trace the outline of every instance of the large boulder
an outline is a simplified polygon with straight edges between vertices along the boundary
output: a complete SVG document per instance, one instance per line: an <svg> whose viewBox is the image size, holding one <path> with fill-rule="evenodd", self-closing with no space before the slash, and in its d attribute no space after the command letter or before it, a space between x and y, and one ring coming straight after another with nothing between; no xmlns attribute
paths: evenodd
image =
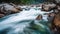
<svg viewBox="0 0 60 34"><path fill-rule="evenodd" d="M45 11L49 11L57 7L56 6L55 4L43 4L42 6L42 10Z"/></svg>
<svg viewBox="0 0 60 34"><path fill-rule="evenodd" d="M16 5L12 4L4 3L2 4L0 4L0 14L8 15L11 14L17 13L21 11L22 11L22 9ZM1 16L0 15L0 17L1 17Z"/></svg>

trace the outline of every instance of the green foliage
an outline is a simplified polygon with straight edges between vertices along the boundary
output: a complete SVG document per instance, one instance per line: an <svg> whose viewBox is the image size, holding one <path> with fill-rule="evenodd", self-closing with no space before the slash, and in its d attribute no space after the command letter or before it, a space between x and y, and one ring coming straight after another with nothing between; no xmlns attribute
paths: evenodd
<svg viewBox="0 0 60 34"><path fill-rule="evenodd" d="M17 4L33 4L40 3L45 1L47 0L0 0L0 1L10 3L11 2Z"/></svg>

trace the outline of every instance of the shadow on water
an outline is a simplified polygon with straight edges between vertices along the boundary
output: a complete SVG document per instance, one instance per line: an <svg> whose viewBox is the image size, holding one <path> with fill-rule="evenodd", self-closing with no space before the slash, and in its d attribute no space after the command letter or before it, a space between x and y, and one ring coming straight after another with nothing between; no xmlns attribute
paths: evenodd
<svg viewBox="0 0 60 34"><path fill-rule="evenodd" d="M10 27L5 29L4 28L1 32L0 30L0 34L7 34L7 31L8 33L11 28Z"/></svg>

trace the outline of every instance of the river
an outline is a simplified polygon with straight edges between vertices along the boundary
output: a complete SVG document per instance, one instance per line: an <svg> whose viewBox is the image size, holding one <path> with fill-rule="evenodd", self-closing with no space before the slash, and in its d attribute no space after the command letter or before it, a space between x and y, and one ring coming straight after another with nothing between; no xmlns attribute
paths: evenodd
<svg viewBox="0 0 60 34"><path fill-rule="evenodd" d="M45 13L49 13L52 12L51 10L50 12L44 12L44 11L41 11L41 9L40 9L41 7L30 7L30 8L25 8L23 9L24 10L18 13L12 14L4 17L6 17L0 18L0 34L52 34L49 28L45 23L45 22L48 22L47 16L48 17L48 15L44 15ZM43 16L43 21L44 21L44 23L41 23L40 21L42 21L42 20L36 20L36 17L41 14ZM40 23L39 22L40 22ZM45 24L45 25L44 24ZM35 28L35 29L34 29Z"/></svg>

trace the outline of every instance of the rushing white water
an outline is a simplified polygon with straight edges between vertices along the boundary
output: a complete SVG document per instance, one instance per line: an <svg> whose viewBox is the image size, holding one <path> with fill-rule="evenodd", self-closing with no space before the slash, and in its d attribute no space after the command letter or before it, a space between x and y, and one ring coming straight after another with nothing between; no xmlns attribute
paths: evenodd
<svg viewBox="0 0 60 34"><path fill-rule="evenodd" d="M43 16L43 18L45 21L49 21L47 20L48 15L44 15L45 13L50 13L50 12L46 12L39 10L40 8L39 7L33 7L33 8L31 8L28 10L28 8L26 10L24 8L23 11L20 12L20 13L12 14L13 15L6 16L0 19L0 30L1 32L0 33L3 31L3 32L5 32L4 30L6 29L9 29L7 30L7 33L2 33L2 34L28 34L28 33L24 33L24 29L26 28L27 29L26 27L29 27L31 22L37 18L36 18L40 14ZM35 33L33 33L33 34L38 34L35 32ZM39 25L39 23L35 23ZM42 26L44 27L43 25L40 24ZM32 34L31 32L30 34ZM52 11L51 12L52 12ZM28 29L29 30L29 29ZM27 31L28 32L28 31Z"/></svg>

